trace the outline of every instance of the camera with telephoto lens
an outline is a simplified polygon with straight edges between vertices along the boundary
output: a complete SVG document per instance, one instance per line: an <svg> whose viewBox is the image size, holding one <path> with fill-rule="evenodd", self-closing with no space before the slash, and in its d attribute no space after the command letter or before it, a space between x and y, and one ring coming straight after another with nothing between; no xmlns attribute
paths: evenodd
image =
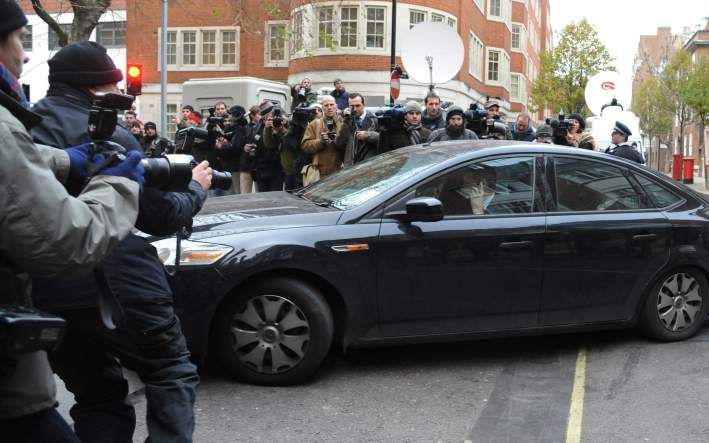
<svg viewBox="0 0 709 443"><path fill-rule="evenodd" d="M549 123L552 129L552 140L554 144L566 146L571 146L567 139L568 133L573 124L572 120L566 119L564 114L562 111L558 116L558 120L553 120Z"/></svg>
<svg viewBox="0 0 709 443"><path fill-rule="evenodd" d="M260 112L261 117L264 117L270 113L272 113L273 125L274 128L279 128L283 126L284 122L282 109L279 103L271 100Z"/></svg>
<svg viewBox="0 0 709 443"><path fill-rule="evenodd" d="M61 318L30 307L13 305L0 305L0 357L6 357L38 351L53 351L58 347L65 333L65 320Z"/></svg>
<svg viewBox="0 0 709 443"><path fill-rule="evenodd" d="M336 137L335 124L334 120L328 118L325 122L326 130L327 128L326 134L329 140L334 141Z"/></svg>
<svg viewBox="0 0 709 443"><path fill-rule="evenodd" d="M476 103L470 104L469 109L465 111L464 118L466 122L465 128L471 130L477 134L479 138L484 138L487 133L487 111L481 107Z"/></svg>
<svg viewBox="0 0 709 443"><path fill-rule="evenodd" d="M118 110L129 110L135 97L129 95L110 93L96 93L89 115L89 130L91 141L89 148L89 158L93 158L97 153L102 155L106 158L99 167L91 166L90 175L94 175L102 169L113 166L125 159L126 149L118 144L108 140L116 129ZM152 187L167 191L186 191L192 178L192 169L198 164L191 155L179 154L166 154L151 158L144 158L141 162L144 169L145 186ZM231 185L231 174L226 172L213 171L211 189L228 189Z"/></svg>

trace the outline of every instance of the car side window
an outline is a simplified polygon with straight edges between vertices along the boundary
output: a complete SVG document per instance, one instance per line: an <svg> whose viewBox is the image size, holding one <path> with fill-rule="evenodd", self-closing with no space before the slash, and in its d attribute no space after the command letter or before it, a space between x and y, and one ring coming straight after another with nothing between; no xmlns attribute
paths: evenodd
<svg viewBox="0 0 709 443"><path fill-rule="evenodd" d="M682 201L683 199L650 179L640 174L635 174L635 176L645 192L651 199L655 207L660 208L666 208Z"/></svg>
<svg viewBox="0 0 709 443"><path fill-rule="evenodd" d="M633 186L626 176L627 171L622 168L602 162L573 158L556 157L554 161L556 188L556 212L595 211L628 210L644 209L651 207L644 194Z"/></svg>
<svg viewBox="0 0 709 443"><path fill-rule="evenodd" d="M445 216L462 215L490 215L531 213L533 209L534 197L534 157L505 157L472 163L443 175L418 187L415 192L417 197L425 196L437 198L442 202Z"/></svg>

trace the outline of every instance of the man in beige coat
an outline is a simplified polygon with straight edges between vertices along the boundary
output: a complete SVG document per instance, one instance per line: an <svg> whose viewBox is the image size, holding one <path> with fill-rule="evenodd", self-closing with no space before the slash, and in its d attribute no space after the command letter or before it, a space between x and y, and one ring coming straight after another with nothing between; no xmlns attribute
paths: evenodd
<svg viewBox="0 0 709 443"><path fill-rule="evenodd" d="M312 165L317 165L320 172L320 178L323 178L341 169L344 158L344 152L336 148L334 141L341 124L341 120L337 113L337 106L334 97L330 96L326 96L322 101L323 115L322 119L316 119L310 122L307 127L302 140L301 146L304 152L313 155Z"/></svg>

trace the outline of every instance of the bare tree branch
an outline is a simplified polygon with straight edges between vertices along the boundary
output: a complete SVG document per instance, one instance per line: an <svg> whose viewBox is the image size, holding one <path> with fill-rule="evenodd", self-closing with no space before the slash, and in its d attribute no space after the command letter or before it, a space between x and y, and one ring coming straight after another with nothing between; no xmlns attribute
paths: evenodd
<svg viewBox="0 0 709 443"><path fill-rule="evenodd" d="M65 46L68 42L68 35L57 22L45 9L42 4L40 0L30 0L33 8L37 14L43 21L47 23L51 30L55 32L58 37L58 42L61 47Z"/></svg>

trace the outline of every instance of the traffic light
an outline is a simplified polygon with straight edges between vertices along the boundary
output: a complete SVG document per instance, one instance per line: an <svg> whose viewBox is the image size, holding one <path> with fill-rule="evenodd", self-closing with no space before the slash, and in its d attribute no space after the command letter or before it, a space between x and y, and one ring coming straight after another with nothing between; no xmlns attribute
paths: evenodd
<svg viewBox="0 0 709 443"><path fill-rule="evenodd" d="M128 64L126 71L127 75L126 84L126 93L130 95L136 96L141 95L142 85L142 77L143 73L142 68L142 64Z"/></svg>

